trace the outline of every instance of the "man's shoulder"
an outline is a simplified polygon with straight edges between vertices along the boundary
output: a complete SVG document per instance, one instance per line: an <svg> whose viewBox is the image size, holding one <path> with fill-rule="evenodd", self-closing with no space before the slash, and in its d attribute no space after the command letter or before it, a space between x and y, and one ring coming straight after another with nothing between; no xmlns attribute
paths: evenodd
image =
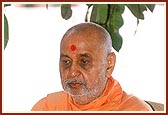
<svg viewBox="0 0 168 115"><path fill-rule="evenodd" d="M122 104L121 105L123 106L121 106L123 110L132 111L152 111L152 108L143 100L136 96L132 95L125 94L125 96L123 98Z"/></svg>
<svg viewBox="0 0 168 115"><path fill-rule="evenodd" d="M32 109L32 111L40 111L47 110L45 111L51 110L55 110L65 108L66 103L67 104L68 95L69 94L63 91L58 91L60 92L56 92L48 94L48 95L37 102Z"/></svg>
<svg viewBox="0 0 168 115"><path fill-rule="evenodd" d="M52 93L51 93L46 96L50 98L57 97L67 96L67 93L64 91L60 91Z"/></svg>

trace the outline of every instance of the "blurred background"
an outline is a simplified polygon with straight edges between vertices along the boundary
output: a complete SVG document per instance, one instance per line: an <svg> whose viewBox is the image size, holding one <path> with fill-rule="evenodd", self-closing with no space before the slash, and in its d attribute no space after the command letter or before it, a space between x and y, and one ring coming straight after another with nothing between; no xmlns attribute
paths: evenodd
<svg viewBox="0 0 168 115"><path fill-rule="evenodd" d="M60 5L51 4L45 5L47 4L37 4L27 6L24 4L13 4L4 8L4 12L8 20L9 26L9 40L6 48L3 52L3 66L2 89L2 112L29 112L35 103L48 94L51 93L62 90L59 72L59 47L61 38L68 28L74 25L85 21L85 17L87 10L87 6L83 3L72 5L72 17L68 20L63 19L61 16L61 10ZM144 11L145 19L140 21L137 27L137 21L128 8L126 8L123 14L124 24L120 29L120 33L123 38L123 44L119 53L113 50L117 55L116 66L112 75L116 79L118 80L122 87L127 93L132 94L144 100L161 103L165 103L166 95L166 23L166 12L164 3L160 3L155 6L154 12Z"/></svg>

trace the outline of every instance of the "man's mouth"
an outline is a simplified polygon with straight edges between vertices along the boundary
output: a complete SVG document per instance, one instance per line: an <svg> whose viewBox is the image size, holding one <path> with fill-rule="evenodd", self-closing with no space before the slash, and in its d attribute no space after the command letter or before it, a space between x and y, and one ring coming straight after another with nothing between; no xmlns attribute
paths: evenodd
<svg viewBox="0 0 168 115"><path fill-rule="evenodd" d="M73 83L69 83L69 86L72 88L77 88L81 86L83 84L76 82L71 82Z"/></svg>

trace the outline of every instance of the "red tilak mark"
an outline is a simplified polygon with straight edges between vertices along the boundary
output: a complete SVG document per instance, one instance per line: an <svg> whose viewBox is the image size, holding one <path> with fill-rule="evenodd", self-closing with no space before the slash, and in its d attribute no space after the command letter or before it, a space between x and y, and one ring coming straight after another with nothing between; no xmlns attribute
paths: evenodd
<svg viewBox="0 0 168 115"><path fill-rule="evenodd" d="M70 49L73 51L77 50L76 49L76 46L75 45L71 45Z"/></svg>

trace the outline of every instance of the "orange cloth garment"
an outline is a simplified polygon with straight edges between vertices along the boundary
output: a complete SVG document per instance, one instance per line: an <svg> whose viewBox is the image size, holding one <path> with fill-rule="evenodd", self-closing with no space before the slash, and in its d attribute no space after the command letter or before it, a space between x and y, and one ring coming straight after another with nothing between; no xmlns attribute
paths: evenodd
<svg viewBox="0 0 168 115"><path fill-rule="evenodd" d="M46 97L37 102L32 109L32 111L148 111L152 110L148 104L147 104L142 100L132 95L129 95L123 91L120 85L116 80L111 77L108 80L106 87L102 95L90 103L85 105L80 105L76 104L71 96L66 92L62 91L50 94Z"/></svg>

